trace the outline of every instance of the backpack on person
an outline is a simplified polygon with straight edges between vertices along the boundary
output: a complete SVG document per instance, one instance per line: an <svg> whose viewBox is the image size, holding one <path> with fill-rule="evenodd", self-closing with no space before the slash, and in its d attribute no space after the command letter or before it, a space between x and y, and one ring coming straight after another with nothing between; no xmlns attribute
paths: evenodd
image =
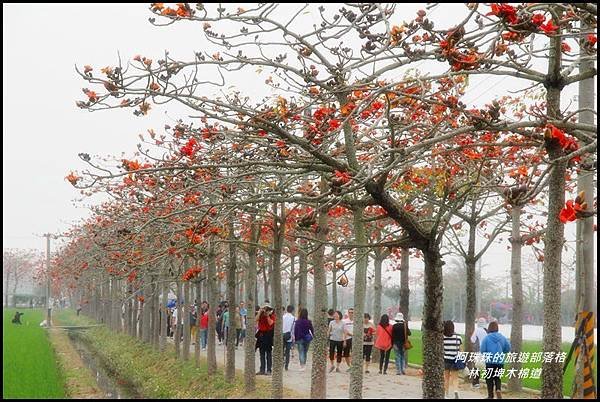
<svg viewBox="0 0 600 402"><path fill-rule="evenodd" d="M405 322L403 323L404 331L404 336L405 340L403 346L404 350L408 350L412 348L413 346L408 337L407 332L407 326L408 326L407 322Z"/></svg>

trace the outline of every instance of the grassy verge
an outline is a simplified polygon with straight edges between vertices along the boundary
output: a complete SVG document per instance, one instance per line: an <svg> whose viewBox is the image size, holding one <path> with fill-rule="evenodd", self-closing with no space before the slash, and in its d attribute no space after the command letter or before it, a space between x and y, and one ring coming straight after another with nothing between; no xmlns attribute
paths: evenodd
<svg viewBox="0 0 600 402"><path fill-rule="evenodd" d="M409 352L408 362L410 363L421 365L423 364L422 353L421 331L411 329L412 334L410 338L413 347ZM571 395L572 385L574 373L573 362L572 358L563 377L563 395ZM543 350L541 341L527 341L523 341L523 352L530 352L528 353L540 352ZM522 383L525 387L537 390L541 390L541 378L525 378ZM523 367L531 370L535 368L541 368L542 363L535 363L529 362L523 364ZM571 343L562 343L562 351L568 353L571 346ZM394 353L392 349L392 354L389 360L393 361L394 357ZM503 383L507 382L506 374L503 378ZM464 336L462 336L464 345Z"/></svg>
<svg viewBox="0 0 600 402"><path fill-rule="evenodd" d="M81 334L88 342L89 348L102 357L111 370L134 385L139 393L146 398L217 398L222 399L231 398L250 397L262 399L271 398L270 383L261 379L257 379L257 391L251 396L244 393L242 372L238 370L233 384L227 383L224 378L223 372L219 369L216 375L208 376L206 361L202 359L200 367L196 368L193 359L186 362L176 360L173 346L163 353L157 352L150 346L125 334L115 333L103 327L95 327L87 330ZM72 311L62 311L58 317L63 323L71 325L82 325L94 323L84 316L77 317ZM286 389L283 396L290 397L299 397Z"/></svg>
<svg viewBox="0 0 600 402"><path fill-rule="evenodd" d="M45 331L39 324L44 318L44 310L17 309L25 313L21 318L22 325L11 324L16 309L4 309L3 314L3 398L65 398L64 378L61 373L57 364L55 354Z"/></svg>

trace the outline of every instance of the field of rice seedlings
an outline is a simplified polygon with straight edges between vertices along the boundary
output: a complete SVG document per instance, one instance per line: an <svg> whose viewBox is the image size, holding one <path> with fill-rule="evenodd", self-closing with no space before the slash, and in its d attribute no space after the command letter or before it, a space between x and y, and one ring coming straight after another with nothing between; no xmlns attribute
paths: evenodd
<svg viewBox="0 0 600 402"><path fill-rule="evenodd" d="M64 381L57 366L55 355L44 329L38 325L44 318L44 311L40 309L35 310L27 309L3 309L3 398L65 398ZM22 325L18 325L11 322L17 310L25 313L21 318Z"/></svg>

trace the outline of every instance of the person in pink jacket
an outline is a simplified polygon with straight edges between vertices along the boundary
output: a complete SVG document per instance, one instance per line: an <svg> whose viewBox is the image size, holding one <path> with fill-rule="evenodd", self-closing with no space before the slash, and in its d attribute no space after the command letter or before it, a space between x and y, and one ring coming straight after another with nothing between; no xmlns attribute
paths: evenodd
<svg viewBox="0 0 600 402"><path fill-rule="evenodd" d="M374 347L380 350L379 374L382 374L382 366L383 368L383 374L387 374L387 370L389 362L390 355L392 347L392 326L389 322L389 318L387 314L383 314L377 327L376 330Z"/></svg>

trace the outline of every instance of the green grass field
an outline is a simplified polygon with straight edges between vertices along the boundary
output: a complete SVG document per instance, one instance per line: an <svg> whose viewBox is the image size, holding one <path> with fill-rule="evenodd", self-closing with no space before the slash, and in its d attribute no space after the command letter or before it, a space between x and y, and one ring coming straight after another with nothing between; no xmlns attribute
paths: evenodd
<svg viewBox="0 0 600 402"><path fill-rule="evenodd" d="M410 338L413 347L409 352L409 363L423 365L422 354L421 330L411 330L412 334ZM572 359L563 378L563 394L570 396L571 394L574 373L573 366L573 359ZM540 352L543 350L541 341L523 341L523 352ZM523 380L523 386L533 389L540 390L541 388L541 378L527 378ZM529 363L523 364L523 367L534 368L541 368L541 362L539 363ZM562 351L568 353L571 345L570 343L562 343ZM394 361L394 353L392 349L390 360ZM507 383L507 378L503 376L503 383ZM462 336L464 345L464 336Z"/></svg>
<svg viewBox="0 0 600 402"><path fill-rule="evenodd" d="M17 309L25 313L21 318L23 325L19 326L11 323L15 313L16 309L4 309L3 314L3 398L65 398L64 381L57 366L55 356L44 329L39 326L44 314L43 310Z"/></svg>

